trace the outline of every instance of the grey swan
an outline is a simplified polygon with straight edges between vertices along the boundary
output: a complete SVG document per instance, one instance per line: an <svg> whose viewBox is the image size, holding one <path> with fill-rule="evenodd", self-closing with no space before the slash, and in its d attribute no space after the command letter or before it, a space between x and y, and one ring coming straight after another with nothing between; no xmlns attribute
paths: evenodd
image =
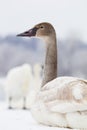
<svg viewBox="0 0 87 130"><path fill-rule="evenodd" d="M82 79L73 77L57 77L57 46L56 33L54 28L50 23L44 22L36 25L31 29L25 32L19 34L16 36L28 37L32 37L41 38L46 44L46 55L44 69L44 76L42 84L40 89L36 95L35 101L33 103L31 107L31 110L32 114L36 120L38 122L42 124L50 126L63 127L68 128L66 127L72 128L83 129L87 129L87 80ZM36 86L38 89L37 85Z"/></svg>

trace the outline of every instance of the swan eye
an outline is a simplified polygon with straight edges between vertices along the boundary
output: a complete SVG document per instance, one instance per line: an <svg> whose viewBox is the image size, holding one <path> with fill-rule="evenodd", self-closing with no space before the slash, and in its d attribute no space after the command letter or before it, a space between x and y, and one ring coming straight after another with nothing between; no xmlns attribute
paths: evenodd
<svg viewBox="0 0 87 130"><path fill-rule="evenodd" d="M45 26L40 26L41 29L45 28L43 27Z"/></svg>

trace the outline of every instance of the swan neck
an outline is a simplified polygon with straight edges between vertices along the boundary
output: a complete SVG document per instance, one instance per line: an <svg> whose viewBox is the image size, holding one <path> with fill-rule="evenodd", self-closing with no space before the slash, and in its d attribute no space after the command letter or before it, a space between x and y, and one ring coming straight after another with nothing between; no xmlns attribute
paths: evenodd
<svg viewBox="0 0 87 130"><path fill-rule="evenodd" d="M56 42L56 36L54 37L55 36L51 37L53 36L49 37L49 38L45 40L46 44L46 53L45 60L44 71L44 75L42 85L43 86L50 81L56 78L57 76L57 42L56 44L57 40Z"/></svg>

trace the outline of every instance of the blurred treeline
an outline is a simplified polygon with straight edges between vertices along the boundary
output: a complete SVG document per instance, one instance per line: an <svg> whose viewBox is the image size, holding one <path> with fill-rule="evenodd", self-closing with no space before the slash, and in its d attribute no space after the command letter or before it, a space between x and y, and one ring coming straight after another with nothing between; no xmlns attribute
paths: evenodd
<svg viewBox="0 0 87 130"><path fill-rule="evenodd" d="M32 65L39 62L42 64L44 64L44 59L45 53L44 48L44 44L41 40L33 38L34 39L23 38L19 38L13 35L9 35L5 37L0 37L0 76L5 76L10 69L18 65L20 65L24 63L28 63ZM67 75L68 76L76 76L80 77L85 78L87 77L87 43L84 42L78 38L73 37L69 37L65 39L58 40L58 75L61 76Z"/></svg>

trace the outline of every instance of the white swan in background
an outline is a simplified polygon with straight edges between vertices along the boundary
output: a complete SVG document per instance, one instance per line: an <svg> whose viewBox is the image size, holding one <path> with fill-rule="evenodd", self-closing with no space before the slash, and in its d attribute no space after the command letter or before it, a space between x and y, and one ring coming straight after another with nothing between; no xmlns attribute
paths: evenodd
<svg viewBox="0 0 87 130"><path fill-rule="evenodd" d="M42 84L42 86L36 97L36 99L31 107L31 110L32 114L37 121L37 122L41 123L45 125L61 127L67 127L81 129L87 129L87 80L77 78L73 77L60 77L56 78L57 76L57 46L56 35L54 27L49 23L41 23L39 24L38 24L31 29L25 32L18 35L19 36L26 36L31 37L35 36L43 39L46 44L46 56L44 70L44 76ZM37 85L36 83L36 87L38 87Z"/></svg>
<svg viewBox="0 0 87 130"><path fill-rule="evenodd" d="M31 66L28 64L24 64L20 66L18 66L12 69L8 72L6 80L6 85L5 83L6 87L6 91L9 107L9 108L13 108L17 107L15 108L20 107L25 108L26 106L24 105L26 105L25 101L26 103L26 98L28 90L29 85L32 79L32 73ZM20 106L18 106L19 103ZM20 100L21 98L22 100ZM19 102L17 101L21 101ZM18 102L18 104L16 103ZM22 104L21 102L22 101Z"/></svg>
<svg viewBox="0 0 87 130"><path fill-rule="evenodd" d="M37 89L36 92L37 90L40 90L41 87L41 83L42 83L41 71L42 72L42 65L38 63L34 65L34 67L33 67L33 74L34 74L34 83L35 85L34 86L36 86L37 83L37 87L34 88L34 89ZM38 88L38 89L37 88Z"/></svg>
<svg viewBox="0 0 87 130"><path fill-rule="evenodd" d="M42 71L42 65L38 63L36 63L33 67L33 76L31 85L29 85L28 96L27 94L26 108L29 109L30 109L31 105L32 105L36 98L36 94L40 91L42 80L42 75L41 77ZM30 101L30 99L31 99L31 100Z"/></svg>

